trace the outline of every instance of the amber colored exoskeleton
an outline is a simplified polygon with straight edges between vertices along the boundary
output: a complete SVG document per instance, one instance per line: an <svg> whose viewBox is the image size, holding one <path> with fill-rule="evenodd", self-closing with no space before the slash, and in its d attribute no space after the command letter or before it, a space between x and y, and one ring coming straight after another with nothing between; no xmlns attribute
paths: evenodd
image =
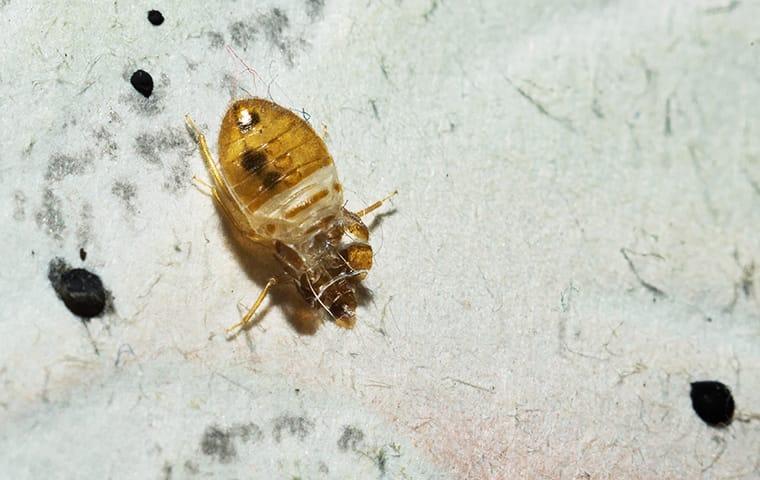
<svg viewBox="0 0 760 480"><path fill-rule="evenodd" d="M246 315L229 329L247 326L269 290L278 283L292 283L311 307L324 309L337 325L347 328L354 326L357 304L356 287L366 276L373 264L373 251L368 243L369 232L361 217L376 209L393 194L355 213L344 208L343 191L331 156L322 140L306 121L291 111L265 99L250 98L233 102L222 120L218 143L219 167L215 164L203 135L188 116L185 121L196 137L202 157L213 180L211 195L235 229L251 240L270 248L283 270L284 275L271 278Z"/></svg>

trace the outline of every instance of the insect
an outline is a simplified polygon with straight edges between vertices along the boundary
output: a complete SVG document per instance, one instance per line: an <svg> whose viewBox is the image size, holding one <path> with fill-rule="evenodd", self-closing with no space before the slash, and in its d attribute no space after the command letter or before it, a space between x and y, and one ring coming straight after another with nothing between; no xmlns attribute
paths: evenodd
<svg viewBox="0 0 760 480"><path fill-rule="evenodd" d="M249 98L236 101L229 107L222 121L218 141L219 168L215 164L204 136L188 115L185 122L198 143L200 152L213 183L210 194L233 227L245 237L268 248L282 267L283 275L271 278L242 319L227 329L246 328L271 288L280 283L291 283L313 309L323 309L336 324L345 328L353 328L357 306L356 287L365 278L373 263L373 252L369 242L369 230L361 218L378 208L396 192L355 213L344 208L343 191L333 160L323 141L306 121L288 109L262 98Z"/></svg>

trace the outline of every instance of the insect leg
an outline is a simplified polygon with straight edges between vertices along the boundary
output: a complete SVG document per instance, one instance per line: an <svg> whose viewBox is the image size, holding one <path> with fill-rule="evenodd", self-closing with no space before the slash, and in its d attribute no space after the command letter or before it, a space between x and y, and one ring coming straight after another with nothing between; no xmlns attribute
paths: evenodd
<svg viewBox="0 0 760 480"><path fill-rule="evenodd" d="M354 213L359 217L362 217L370 213L380 207L383 203L391 198L397 194L399 190L396 190L391 193L382 199L377 201L365 208Z"/></svg>
<svg viewBox="0 0 760 480"><path fill-rule="evenodd" d="M277 284L277 279L273 277L267 283L252 306L239 322L227 328L226 331L229 332L238 328L244 329L251 323L251 319L271 288Z"/></svg>
<svg viewBox="0 0 760 480"><path fill-rule="evenodd" d="M210 173L214 180L215 185L219 188L226 188L226 185L214 162L213 158L211 154L205 137L198 127L195 124L189 115L185 115L186 124L188 128L193 134L198 143L200 152L209 173Z"/></svg>
<svg viewBox="0 0 760 480"><path fill-rule="evenodd" d="M187 127L192 133L198 143L200 152L209 173L213 178L215 186L212 186L195 177L193 179L197 185L202 185L208 188L211 193L203 192L211 196L234 227L248 237L255 241L259 237L250 227L230 193L226 183L220 173L214 162L207 143L205 136L195 124L189 115L186 115L185 119Z"/></svg>

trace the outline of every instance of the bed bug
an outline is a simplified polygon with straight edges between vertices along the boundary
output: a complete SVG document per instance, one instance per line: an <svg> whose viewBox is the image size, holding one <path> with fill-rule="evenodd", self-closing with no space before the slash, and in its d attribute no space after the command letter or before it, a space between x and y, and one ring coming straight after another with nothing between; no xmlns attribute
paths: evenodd
<svg viewBox="0 0 760 480"><path fill-rule="evenodd" d="M218 143L219 167L215 164L205 138L190 117L186 115L186 124L195 137L202 157L213 182L210 194L233 227L245 237L269 249L282 268L283 275L272 277L242 319L227 329L246 328L270 289L279 283L291 283L311 308L324 310L337 325L348 329L354 326L357 304L356 287L365 278L373 263L373 253L369 242L369 230L361 218L377 209L396 192L355 213L344 208L343 191L333 160L324 142L306 121L288 109L263 98L248 98L233 102L222 119Z"/></svg>

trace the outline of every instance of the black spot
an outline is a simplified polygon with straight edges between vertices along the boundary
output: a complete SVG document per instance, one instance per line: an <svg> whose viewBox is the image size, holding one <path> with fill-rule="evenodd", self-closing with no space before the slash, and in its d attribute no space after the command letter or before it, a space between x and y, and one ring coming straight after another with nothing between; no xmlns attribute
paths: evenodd
<svg viewBox="0 0 760 480"><path fill-rule="evenodd" d="M201 443L201 450L206 455L216 457L221 463L227 463L237 456L236 449L229 432L223 430L216 426L209 426L204 433Z"/></svg>
<svg viewBox="0 0 760 480"><path fill-rule="evenodd" d="M693 409L702 420L710 426L719 427L723 427L729 425L732 420L735 408L734 400L730 391L727 386L720 382L716 381L700 381L691 383L691 397Z"/></svg>
<svg viewBox="0 0 760 480"><path fill-rule="evenodd" d="M157 26L161 25L164 21L164 18L161 12L157 10L150 10L147 17L149 21L152 25Z"/></svg>
<svg viewBox="0 0 760 480"><path fill-rule="evenodd" d="M355 450L360 442L364 439L364 435L363 431L356 427L348 425L344 427L343 433L337 443L339 449L343 451L351 450Z"/></svg>
<svg viewBox="0 0 760 480"><path fill-rule="evenodd" d="M281 442L284 433L286 432L296 437L301 440L305 439L306 436L310 434L314 427L314 422L306 418L287 415L284 415L275 419L272 435L277 442Z"/></svg>
<svg viewBox="0 0 760 480"><path fill-rule="evenodd" d="M83 249L85 248L80 248L79 251L79 256L81 261L85 261L87 256L87 252Z"/></svg>
<svg viewBox="0 0 760 480"><path fill-rule="evenodd" d="M79 268L70 269L62 258L54 258L49 265L48 277L57 294L71 312L87 321L91 318L102 314L106 307L108 295L99 276L85 269Z"/></svg>
<svg viewBox="0 0 760 480"><path fill-rule="evenodd" d="M153 91L154 85L153 79L150 74L144 71L145 70L138 69L131 75L130 81L133 87L140 93L147 98L150 97Z"/></svg>
<svg viewBox="0 0 760 480"><path fill-rule="evenodd" d="M245 150L241 156L241 164L245 169L251 173L257 173L264 167L267 162L267 157L265 153L259 150Z"/></svg>
<svg viewBox="0 0 760 480"><path fill-rule="evenodd" d="M264 176L263 184L266 189L270 189L278 183L280 179L280 174L276 172L269 172Z"/></svg>

